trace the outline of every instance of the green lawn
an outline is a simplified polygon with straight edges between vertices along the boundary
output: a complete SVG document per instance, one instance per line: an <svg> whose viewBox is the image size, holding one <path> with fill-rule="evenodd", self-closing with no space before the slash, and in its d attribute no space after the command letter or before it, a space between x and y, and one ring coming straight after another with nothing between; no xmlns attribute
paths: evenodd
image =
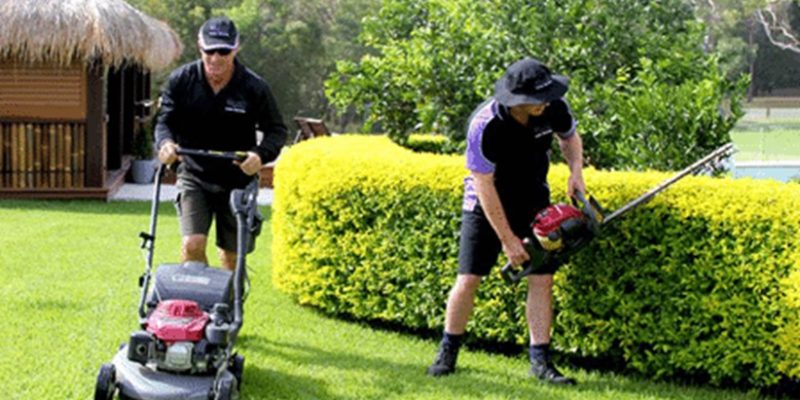
<svg viewBox="0 0 800 400"><path fill-rule="evenodd" d="M125 203L35 201L0 201L0 250L2 313L4 320L0 327L0 391L5 399L90 399L99 365L110 360L118 347L137 326L135 312L139 293L135 282L144 268L137 233L147 227L148 204L143 202ZM528 398L551 399L757 399L756 393L658 383L606 373L566 369L582 383L574 388L551 387L526 379L527 363L524 356L510 357L467 350L460 358L460 374L442 379L427 378L423 373L435 353L436 342L403 334L372 329L364 325L336 320L293 303L287 296L275 290L270 283L270 229L266 229L251 260L252 293L246 305L246 319L238 349L247 357L243 399L507 399ZM163 204L156 262L175 261L178 253L177 222L170 204Z"/></svg>
<svg viewBox="0 0 800 400"><path fill-rule="evenodd" d="M736 161L773 161L800 160L800 119L785 119L752 118L741 120L731 133L732 139L738 150L736 157Z"/></svg>

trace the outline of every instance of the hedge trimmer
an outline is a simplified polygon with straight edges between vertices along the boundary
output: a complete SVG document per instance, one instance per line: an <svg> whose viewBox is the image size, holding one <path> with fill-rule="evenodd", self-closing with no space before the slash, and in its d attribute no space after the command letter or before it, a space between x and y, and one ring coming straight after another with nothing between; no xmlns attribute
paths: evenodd
<svg viewBox="0 0 800 400"><path fill-rule="evenodd" d="M572 199L572 204L558 204L552 205L539 212L531 226L532 236L523 238L523 245L530 258L525 264L515 268L508 262L501 270L501 276L509 283L518 282L521 278L554 263L565 263L569 257L588 243L595 237L601 234L601 228L620 216L649 201L656 195L686 176L693 173L710 164L717 165L734 152L733 143L727 143L669 178L642 195L613 212L607 215L597 201L590 195L587 201L583 193L577 191Z"/></svg>

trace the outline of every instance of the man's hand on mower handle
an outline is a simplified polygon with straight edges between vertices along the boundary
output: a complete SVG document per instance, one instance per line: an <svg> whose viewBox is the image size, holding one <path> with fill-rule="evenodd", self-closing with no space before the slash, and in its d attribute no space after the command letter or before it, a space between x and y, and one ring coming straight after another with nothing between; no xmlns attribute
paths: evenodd
<svg viewBox="0 0 800 400"><path fill-rule="evenodd" d="M502 246L504 251L510 262L514 266L518 266L523 264L528 261L530 257L524 247L521 239L514 235L506 240L502 241Z"/></svg>
<svg viewBox="0 0 800 400"><path fill-rule="evenodd" d="M166 165L170 165L179 159L177 152L178 146L176 143L170 140L165 140L162 144L159 150L158 155L159 160L162 164Z"/></svg>
<svg viewBox="0 0 800 400"><path fill-rule="evenodd" d="M261 159L256 152L248 151L247 156L243 161L234 161L234 164L238 165L241 169L246 175L251 176L258 172L262 166Z"/></svg>

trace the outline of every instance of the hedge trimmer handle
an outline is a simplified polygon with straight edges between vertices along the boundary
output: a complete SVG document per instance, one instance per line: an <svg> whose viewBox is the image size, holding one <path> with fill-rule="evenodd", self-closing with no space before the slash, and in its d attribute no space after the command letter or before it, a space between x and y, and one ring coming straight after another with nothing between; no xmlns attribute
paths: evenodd
<svg viewBox="0 0 800 400"><path fill-rule="evenodd" d="M590 230L595 234L599 233L604 217L602 208L596 200L590 195L588 201L582 191L576 190L571 198L573 205L579 208L587 218Z"/></svg>
<svg viewBox="0 0 800 400"><path fill-rule="evenodd" d="M248 156L247 151L227 151L207 150L203 150L183 148L178 148L176 151L178 155L185 155L228 160L235 161L244 161Z"/></svg>
<svg viewBox="0 0 800 400"><path fill-rule="evenodd" d="M517 282L527 275L534 271L544 264L544 254L540 249L539 251L534 243L534 239L526 237L521 240L523 245L530 258L524 264L520 266L518 273L510 262L507 262L501 270L501 275L505 282L509 284Z"/></svg>

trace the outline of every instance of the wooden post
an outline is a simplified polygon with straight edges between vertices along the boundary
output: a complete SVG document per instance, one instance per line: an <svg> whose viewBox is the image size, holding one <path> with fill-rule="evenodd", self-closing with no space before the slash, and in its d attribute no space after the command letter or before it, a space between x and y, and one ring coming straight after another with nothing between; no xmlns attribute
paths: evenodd
<svg viewBox="0 0 800 400"><path fill-rule="evenodd" d="M72 173L71 164L72 142L72 125L68 123L65 127L64 148L64 186L68 188L72 188Z"/></svg>
<svg viewBox="0 0 800 400"><path fill-rule="evenodd" d="M65 141L64 126L63 124L57 124L57 135L56 162L56 181L57 187L62 188L64 187L64 162L63 158L64 148Z"/></svg>
<svg viewBox="0 0 800 400"><path fill-rule="evenodd" d="M103 97L103 68L99 65L87 67L87 112L85 154L85 181L86 187L101 188L105 186L106 163L105 116Z"/></svg>
<svg viewBox="0 0 800 400"><path fill-rule="evenodd" d="M6 187L5 177L6 173L5 156L5 145L4 147L5 140L6 128L6 124L0 122L0 188Z"/></svg>
<svg viewBox="0 0 800 400"><path fill-rule="evenodd" d="M84 187L85 185L86 170L85 165L86 133L84 123L79 125L78 162L79 180L78 178L79 186L77 187Z"/></svg>
<svg viewBox="0 0 800 400"><path fill-rule="evenodd" d="M49 131L51 124L47 123L42 125L41 134L41 144L40 148L38 152L41 163L41 185L45 188L49 187Z"/></svg>
<svg viewBox="0 0 800 400"><path fill-rule="evenodd" d="M27 124L26 127L24 155L26 162L25 174L26 186L27 188L31 188L35 187L34 183L33 170L33 166L34 162L33 157L34 133L34 129L33 124Z"/></svg>
<svg viewBox="0 0 800 400"><path fill-rule="evenodd" d="M48 172L49 187L54 188L56 187L56 169L57 167L55 154L56 150L56 136L57 134L56 129L56 124L52 123L49 127L49 144L48 163L49 167Z"/></svg>
<svg viewBox="0 0 800 400"><path fill-rule="evenodd" d="M34 143L32 151L34 171L33 170L34 178L34 187L38 188L42 187L42 170L41 155L40 150L42 146L42 123L37 123L34 128Z"/></svg>

